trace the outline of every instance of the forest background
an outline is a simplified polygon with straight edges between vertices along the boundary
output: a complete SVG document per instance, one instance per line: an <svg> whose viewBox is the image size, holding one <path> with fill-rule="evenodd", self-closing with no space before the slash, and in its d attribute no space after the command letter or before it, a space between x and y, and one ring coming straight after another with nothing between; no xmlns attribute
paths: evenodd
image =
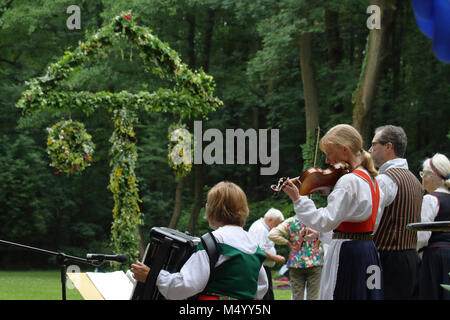
<svg viewBox="0 0 450 320"><path fill-rule="evenodd" d="M311 165L315 139L314 130L319 125L322 133L337 123L354 124L362 133L368 150L375 127L387 124L402 125L408 136L407 161L417 177L423 160L437 152L450 155L449 109L450 93L450 66L438 60L433 54L431 41L422 34L416 24L410 0L333 0L325 1L293 0L118 0L112 1L88 0L0 0L0 239L83 257L88 252L109 253L113 198L107 187L109 178L109 138L113 129L109 113L99 109L88 118L71 106L57 112L41 112L25 119L15 105L25 88L25 81L44 74L47 66L92 33L123 11L130 11L138 24L150 27L159 38L168 43L191 69L203 68L216 82L215 93L225 104L203 121L203 129L216 128L225 133L225 129L279 129L279 172L272 176L260 175L260 165L195 165L190 175L178 180L168 164L169 126L180 119L166 114L140 114L136 132L139 154L136 171L138 177L144 225L140 227L141 248L148 242L148 231L155 226L167 226L199 236L208 230L203 208L208 190L219 181L228 180L239 184L248 196L250 213L246 228L272 207L282 210L286 218L293 214L292 205L285 196L274 197L269 187L282 176L297 176ZM105 59L86 65L75 73L72 80L79 90L117 92L123 90L134 92L156 89L163 84L159 78L144 70L138 54L125 41L120 50L111 50ZM67 117L84 122L96 145L93 164L79 176L55 175L46 152L46 128ZM0 250L0 268L48 267L53 258L36 254L24 255L23 250L2 246ZM381 30L369 30L367 7L372 4L382 7ZM69 15L66 11L71 4L81 8L81 29L69 30L66 24ZM319 151L318 166L323 166L323 156ZM195 119L187 119L190 130Z"/></svg>

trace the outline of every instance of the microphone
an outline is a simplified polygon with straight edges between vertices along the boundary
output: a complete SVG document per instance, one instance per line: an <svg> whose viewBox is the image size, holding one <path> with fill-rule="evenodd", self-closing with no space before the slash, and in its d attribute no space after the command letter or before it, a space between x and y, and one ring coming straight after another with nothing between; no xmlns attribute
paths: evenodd
<svg viewBox="0 0 450 320"><path fill-rule="evenodd" d="M109 261L114 261L119 262L123 264L123 263L127 262L128 259L126 255L124 254L113 255L97 254L87 254L86 256L87 260L104 261L104 260Z"/></svg>

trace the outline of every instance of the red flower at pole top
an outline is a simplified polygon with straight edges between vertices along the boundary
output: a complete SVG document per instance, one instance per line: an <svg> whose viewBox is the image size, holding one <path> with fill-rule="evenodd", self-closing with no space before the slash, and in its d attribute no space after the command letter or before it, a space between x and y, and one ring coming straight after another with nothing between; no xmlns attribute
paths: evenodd
<svg viewBox="0 0 450 320"><path fill-rule="evenodd" d="M129 20L131 19L131 14L126 14L128 15L124 15L125 18Z"/></svg>

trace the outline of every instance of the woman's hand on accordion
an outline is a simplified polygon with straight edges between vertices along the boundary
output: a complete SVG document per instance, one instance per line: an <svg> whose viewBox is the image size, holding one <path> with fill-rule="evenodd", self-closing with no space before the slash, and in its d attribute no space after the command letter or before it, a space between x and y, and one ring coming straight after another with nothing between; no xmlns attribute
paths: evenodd
<svg viewBox="0 0 450 320"><path fill-rule="evenodd" d="M140 282L145 283L148 273L149 275L150 269L150 268L144 264L138 261L137 260L136 264L132 264L130 269L133 274L133 276L136 280Z"/></svg>

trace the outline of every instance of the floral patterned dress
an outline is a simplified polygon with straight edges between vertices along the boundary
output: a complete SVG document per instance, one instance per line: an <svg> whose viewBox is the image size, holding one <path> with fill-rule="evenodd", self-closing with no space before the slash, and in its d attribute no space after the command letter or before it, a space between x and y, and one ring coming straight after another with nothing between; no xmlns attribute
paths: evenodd
<svg viewBox="0 0 450 320"><path fill-rule="evenodd" d="M271 231L269 236L271 240L280 245L286 245L291 242L290 252L287 263L287 268L308 268L316 266L322 266L324 262L324 254L323 247L319 240L302 240L301 234L306 228L300 220L295 216L287 219Z"/></svg>

